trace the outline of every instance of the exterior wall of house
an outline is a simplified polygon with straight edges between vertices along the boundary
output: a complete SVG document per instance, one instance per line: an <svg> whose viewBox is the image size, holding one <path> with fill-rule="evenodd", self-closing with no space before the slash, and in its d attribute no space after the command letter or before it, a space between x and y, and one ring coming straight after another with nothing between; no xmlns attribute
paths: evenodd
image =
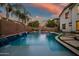
<svg viewBox="0 0 79 59"><path fill-rule="evenodd" d="M70 11L69 7L66 9L65 10L60 17L60 30L66 32L76 32L76 21L78 21L79 19L79 15L77 14L78 12L77 7L78 9L77 5L79 4L76 4ZM69 18L67 19L65 19L65 13L68 12L69 10ZM66 29L63 29L62 24L66 24Z"/></svg>
<svg viewBox="0 0 79 59"><path fill-rule="evenodd" d="M76 30L76 21L78 20L77 17L77 4L73 7L72 12L72 31L75 32Z"/></svg>
<svg viewBox="0 0 79 59"><path fill-rule="evenodd" d="M70 15L69 8L67 8L62 14L60 17L60 30L66 32L70 32L71 28L69 25L69 22L71 22L70 18L66 19L65 18L65 13L68 12L69 12L69 16ZM66 28L64 30L62 24L66 24Z"/></svg>

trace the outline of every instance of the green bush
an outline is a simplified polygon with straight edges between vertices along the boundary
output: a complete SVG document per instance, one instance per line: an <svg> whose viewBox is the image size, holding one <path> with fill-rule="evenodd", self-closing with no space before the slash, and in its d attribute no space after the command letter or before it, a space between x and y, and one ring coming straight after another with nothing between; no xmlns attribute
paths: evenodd
<svg viewBox="0 0 79 59"><path fill-rule="evenodd" d="M29 26L34 27L39 27L39 22L37 21L33 21L35 22L31 22L27 25Z"/></svg>
<svg viewBox="0 0 79 59"><path fill-rule="evenodd" d="M56 27L57 25L54 20L48 20L46 26L47 27Z"/></svg>

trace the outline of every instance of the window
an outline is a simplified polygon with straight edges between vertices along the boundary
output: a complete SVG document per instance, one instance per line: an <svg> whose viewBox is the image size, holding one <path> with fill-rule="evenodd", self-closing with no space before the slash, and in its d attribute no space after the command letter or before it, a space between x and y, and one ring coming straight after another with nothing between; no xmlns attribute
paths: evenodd
<svg viewBox="0 0 79 59"><path fill-rule="evenodd" d="M69 22L69 26L72 26L72 22Z"/></svg>
<svg viewBox="0 0 79 59"><path fill-rule="evenodd" d="M79 31L79 21L76 21L76 30Z"/></svg>
<svg viewBox="0 0 79 59"><path fill-rule="evenodd" d="M66 24L62 24L62 29L66 29Z"/></svg>
<svg viewBox="0 0 79 59"><path fill-rule="evenodd" d="M79 4L77 7L77 12L79 16Z"/></svg>
<svg viewBox="0 0 79 59"><path fill-rule="evenodd" d="M69 12L66 12L65 15L65 19L68 19L69 17Z"/></svg>

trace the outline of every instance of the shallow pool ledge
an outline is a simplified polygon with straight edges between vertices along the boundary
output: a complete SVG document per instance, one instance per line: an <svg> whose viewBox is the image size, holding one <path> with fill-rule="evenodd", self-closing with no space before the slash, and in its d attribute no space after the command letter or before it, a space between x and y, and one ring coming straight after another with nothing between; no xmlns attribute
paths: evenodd
<svg viewBox="0 0 79 59"><path fill-rule="evenodd" d="M79 55L79 50L78 50L75 48L71 46L66 43L64 43L64 42L60 40L60 38L62 34L63 33L60 34L54 38L58 41L58 42L70 50L77 55Z"/></svg>

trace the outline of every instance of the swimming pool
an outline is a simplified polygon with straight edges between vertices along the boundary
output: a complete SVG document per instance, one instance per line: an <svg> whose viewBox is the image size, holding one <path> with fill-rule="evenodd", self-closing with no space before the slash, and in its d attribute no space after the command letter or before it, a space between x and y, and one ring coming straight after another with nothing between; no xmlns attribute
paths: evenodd
<svg viewBox="0 0 79 59"><path fill-rule="evenodd" d="M55 36L57 36L57 34L53 33L47 33L37 32L33 32L31 33L27 33L27 35L22 36L16 40L12 42L11 42L7 45L3 47L0 48L0 55L10 55L15 56L13 55L18 56L72 56L76 55L73 53L58 42L56 41Z"/></svg>

